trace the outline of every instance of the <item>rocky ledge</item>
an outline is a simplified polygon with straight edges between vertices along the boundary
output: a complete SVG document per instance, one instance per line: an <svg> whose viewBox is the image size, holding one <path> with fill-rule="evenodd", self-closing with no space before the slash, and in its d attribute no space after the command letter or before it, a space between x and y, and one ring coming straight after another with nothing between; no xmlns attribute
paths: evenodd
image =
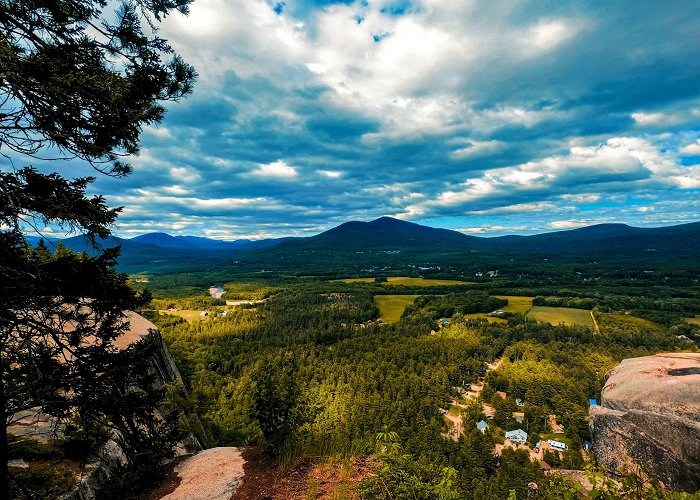
<svg viewBox="0 0 700 500"><path fill-rule="evenodd" d="M637 358L627 359L607 374L600 405L591 407L590 414L590 425L593 438L593 449L598 463L606 465L609 471L632 470L647 470L669 488L690 491L700 490L700 353L669 353Z"/></svg>
<svg viewBox="0 0 700 500"><path fill-rule="evenodd" d="M245 461L239 448L229 447L221 447L206 450L186 459L174 469L177 476L177 485L173 491L166 495L161 497L161 500L229 500L236 491L244 478L244 467Z"/></svg>

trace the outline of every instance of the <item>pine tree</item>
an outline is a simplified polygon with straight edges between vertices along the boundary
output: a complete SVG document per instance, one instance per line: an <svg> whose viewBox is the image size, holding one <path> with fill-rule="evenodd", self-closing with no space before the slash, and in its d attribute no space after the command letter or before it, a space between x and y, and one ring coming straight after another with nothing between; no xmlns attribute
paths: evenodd
<svg viewBox="0 0 700 500"><path fill-rule="evenodd" d="M190 92L196 75L154 31L157 22L174 10L185 13L191 0L130 0L122 3L115 14L103 13L107 0L0 0L0 152L11 166L16 159L25 163L51 157L49 165L61 168L62 160L76 159L89 163L99 172L119 178L132 170L122 159L137 152L142 126L160 121L165 113L164 101L176 101ZM114 271L116 249L98 250L96 256L77 255L59 248L53 253L44 245L32 250L22 234L26 227L51 224L84 234L92 240L107 236L120 210L108 207L103 197L86 195L86 190L93 178L66 179L58 173L43 174L32 166L18 169L4 167L0 173L0 407L4 421L0 429L0 499L9 499L7 428L17 411L38 406L61 420L77 416L97 418L111 412L104 404L117 388L116 380L110 380L110 370L124 361L111 343L127 327L122 312L138 307L146 298L131 291L125 276ZM153 409L143 404L144 415Z"/></svg>

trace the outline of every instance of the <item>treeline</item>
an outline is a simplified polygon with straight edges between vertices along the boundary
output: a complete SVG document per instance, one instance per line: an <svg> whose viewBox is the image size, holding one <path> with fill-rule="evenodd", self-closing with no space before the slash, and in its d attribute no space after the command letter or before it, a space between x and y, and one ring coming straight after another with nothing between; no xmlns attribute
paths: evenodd
<svg viewBox="0 0 700 500"><path fill-rule="evenodd" d="M498 298L481 291L471 291L460 293L451 293L444 295L424 295L417 298L414 304L406 309L404 315L410 315L420 311L421 314L428 315L433 319L445 318L449 318L457 314L466 314L484 312L491 312L508 305L508 300Z"/></svg>

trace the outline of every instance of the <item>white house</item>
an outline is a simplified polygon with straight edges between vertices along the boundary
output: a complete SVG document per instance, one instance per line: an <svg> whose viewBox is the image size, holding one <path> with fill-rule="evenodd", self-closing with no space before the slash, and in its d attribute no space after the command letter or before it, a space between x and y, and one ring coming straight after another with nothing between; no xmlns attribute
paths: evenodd
<svg viewBox="0 0 700 500"><path fill-rule="evenodd" d="M482 420L478 422L477 422L476 426L479 431L484 432L489 428L488 423Z"/></svg>
<svg viewBox="0 0 700 500"><path fill-rule="evenodd" d="M558 441L550 439L551 440L547 440L547 442L550 446L552 448L558 450L563 451L567 450L567 446L565 443Z"/></svg>
<svg viewBox="0 0 700 500"><path fill-rule="evenodd" d="M505 434L506 439L510 441L514 444L523 444L527 442L528 436L526 432L521 429L515 429L517 430L507 431Z"/></svg>

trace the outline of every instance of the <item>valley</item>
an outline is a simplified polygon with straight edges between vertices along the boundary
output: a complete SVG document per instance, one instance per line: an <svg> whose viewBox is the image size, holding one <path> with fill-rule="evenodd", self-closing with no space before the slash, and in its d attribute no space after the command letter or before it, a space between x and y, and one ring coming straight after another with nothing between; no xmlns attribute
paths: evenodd
<svg viewBox="0 0 700 500"><path fill-rule="evenodd" d="M152 302L138 311L159 328L186 385L190 407L198 416L210 447L234 447L243 450L244 472L239 488L245 498L261 498L263 491L272 498L381 498L386 488L401 499L407 490L427 498L508 498L525 498L531 483L536 483L546 498L557 498L562 491L584 491L585 481L570 479L597 473L588 414L593 401L600 401L606 373L624 359L664 352L698 352L700 344L700 330L694 318L700 314L700 289L696 268L674 260L592 262L586 255L505 256L467 251L444 254L402 247L392 253L378 252L376 236L363 238L353 225L356 252L375 263L350 264L333 252L304 243L304 253L298 254L298 239L236 257L236 262L206 270L166 272L160 266L142 267L132 278L132 287L151 290ZM313 263L301 274L297 265L302 257ZM22 461L21 449L12 455Z"/></svg>

